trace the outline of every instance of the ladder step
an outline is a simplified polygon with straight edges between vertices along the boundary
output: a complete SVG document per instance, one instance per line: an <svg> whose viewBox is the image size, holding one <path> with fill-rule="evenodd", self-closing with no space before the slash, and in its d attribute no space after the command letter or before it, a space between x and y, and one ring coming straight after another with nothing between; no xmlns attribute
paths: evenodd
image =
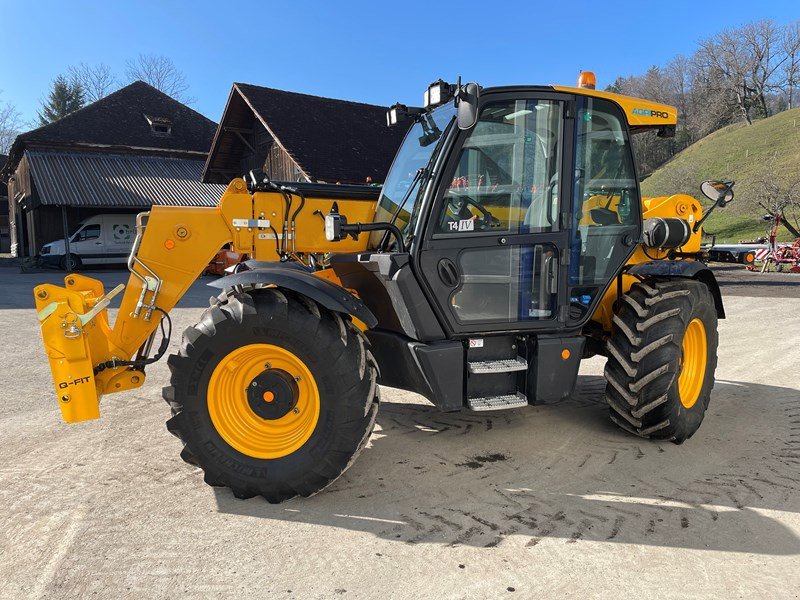
<svg viewBox="0 0 800 600"><path fill-rule="evenodd" d="M511 409L522 407L528 404L526 396L519 392L497 396L482 397L472 398L468 398L467 403L469 409L475 411L485 411Z"/></svg>
<svg viewBox="0 0 800 600"><path fill-rule="evenodd" d="M475 374L496 373L520 371L527 370L528 366L527 361L520 357L512 359L508 359L492 360L469 362L468 366L469 372Z"/></svg>

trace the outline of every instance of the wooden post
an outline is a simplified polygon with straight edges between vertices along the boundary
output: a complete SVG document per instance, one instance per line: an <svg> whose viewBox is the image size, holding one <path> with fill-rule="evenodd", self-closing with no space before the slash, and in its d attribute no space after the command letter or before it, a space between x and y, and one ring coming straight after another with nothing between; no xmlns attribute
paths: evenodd
<svg viewBox="0 0 800 600"><path fill-rule="evenodd" d="M62 223L64 236L65 250L65 262L67 272L72 271L73 267L70 249L70 245L68 223L66 205L61 205L62 215Z"/></svg>

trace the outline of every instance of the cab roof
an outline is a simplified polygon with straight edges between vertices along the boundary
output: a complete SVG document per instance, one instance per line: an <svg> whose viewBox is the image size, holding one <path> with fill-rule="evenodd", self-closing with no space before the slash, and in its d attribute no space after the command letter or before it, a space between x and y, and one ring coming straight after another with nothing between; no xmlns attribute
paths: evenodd
<svg viewBox="0 0 800 600"><path fill-rule="evenodd" d="M485 88L483 92L498 92L513 91L521 89L545 91L550 90L565 93L606 99L618 104L623 111L632 133L658 129L659 135L668 136L673 133L677 122L677 108L670 105L629 96L589 88L554 85L544 86L533 86L504 86Z"/></svg>
<svg viewBox="0 0 800 600"><path fill-rule="evenodd" d="M632 130L668 127L674 127L677 123L677 108L673 106L629 96L580 87L559 86L553 85L552 89L562 92L606 99L616 103L624 110L628 123Z"/></svg>

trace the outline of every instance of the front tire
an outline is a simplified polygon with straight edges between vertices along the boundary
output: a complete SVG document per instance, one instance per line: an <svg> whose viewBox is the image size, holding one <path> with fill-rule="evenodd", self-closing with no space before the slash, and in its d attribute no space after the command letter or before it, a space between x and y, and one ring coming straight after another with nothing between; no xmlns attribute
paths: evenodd
<svg viewBox="0 0 800 600"><path fill-rule="evenodd" d="M639 436L682 443L698 430L710 401L717 361L717 315L714 300L708 287L700 281L685 279L666 279L636 283L620 300L613 320L614 328L607 346L609 356L605 371L607 382L605 398L610 406L611 419L624 430Z"/></svg>
<svg viewBox="0 0 800 600"><path fill-rule="evenodd" d="M277 289L265 289L221 297L204 313L198 324L185 330L179 354L170 356L171 386L164 388L164 396L174 413L166 427L184 443L181 458L205 470L205 481L214 486L228 486L238 499L260 495L274 504L298 495L307 497L325 488L348 468L370 437L378 408L377 368L364 336L345 315L328 311L310 299Z"/></svg>

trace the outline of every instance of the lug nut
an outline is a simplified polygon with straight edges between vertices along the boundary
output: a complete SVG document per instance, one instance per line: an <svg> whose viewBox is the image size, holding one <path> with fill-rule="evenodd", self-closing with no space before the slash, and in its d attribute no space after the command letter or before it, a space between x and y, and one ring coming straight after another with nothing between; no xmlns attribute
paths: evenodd
<svg viewBox="0 0 800 600"><path fill-rule="evenodd" d="M300 413L300 409L296 407L293 409L293 413L295 414L299 414Z"/></svg>
<svg viewBox="0 0 800 600"><path fill-rule="evenodd" d="M271 369L271 363L267 362L266 364L265 362L265 369Z"/></svg>
<svg viewBox="0 0 800 600"><path fill-rule="evenodd" d="M258 383L257 385L257 382L253 381L251 385L254 387L257 387Z"/></svg>
<svg viewBox="0 0 800 600"><path fill-rule="evenodd" d="M298 375L299 376L295 376L294 379L296 382L300 382L301 381L301 377Z"/></svg>

